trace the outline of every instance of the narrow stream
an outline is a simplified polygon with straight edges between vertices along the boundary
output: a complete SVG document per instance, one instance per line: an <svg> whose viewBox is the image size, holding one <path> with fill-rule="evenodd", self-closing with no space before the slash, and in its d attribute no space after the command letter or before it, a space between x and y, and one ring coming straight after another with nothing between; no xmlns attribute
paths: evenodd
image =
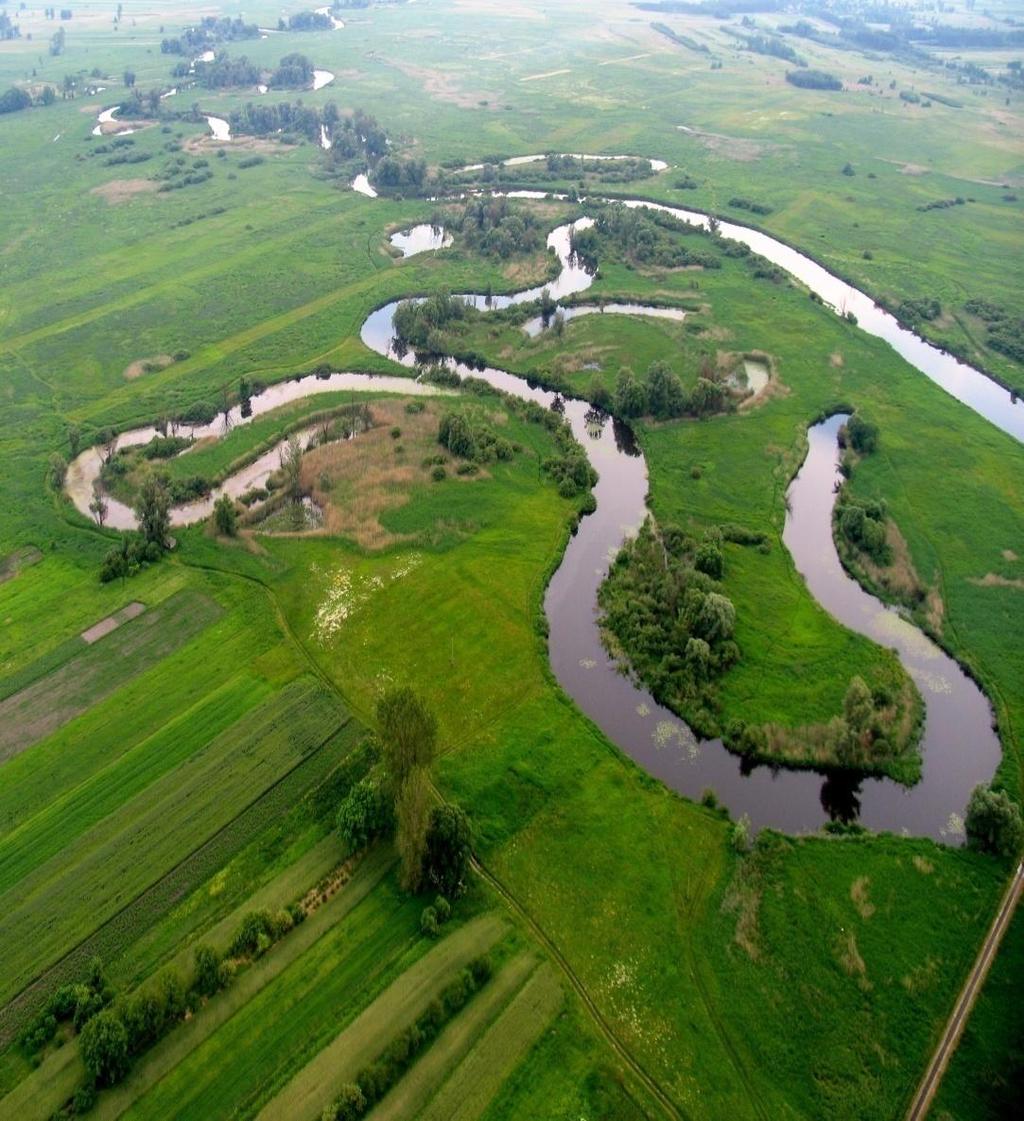
<svg viewBox="0 0 1024 1121"><path fill-rule="evenodd" d="M726 751L718 740L699 742L683 722L620 672L601 646L596 607L597 590L625 536L636 531L646 515L647 468L628 426L596 415L586 401L562 398L504 370L471 368L448 359L449 366L529 401L560 407L601 478L595 488L596 512L583 519L546 591L550 664L561 686L622 750L670 787L694 799L710 786L734 816L746 813L756 828L769 826L793 833L816 829L829 819L860 820L870 827L927 836L953 843L962 841L961 815L973 784L991 778L1001 754L989 704L973 681L911 624L864 592L842 569L830 535L838 459L837 430L843 418L835 417L809 429L809 456L789 489L784 541L817 601L846 626L894 649L920 689L926 705L922 780L909 790L890 780L751 765ZM991 396L983 386L998 388L984 376L912 336L917 346L907 345L897 324L895 348L939 385L953 362L963 401L1013 435L1024 411L1014 406L1005 390ZM337 373L323 380L314 376L274 385L252 400L253 416L314 393L353 388L413 393L434 392L433 387L406 379ZM555 301L589 288L593 277L570 254L571 224L556 228L547 239L564 267L554 282L506 297L466 296L481 311L536 300L546 288ZM360 334L366 346L411 368L416 360L393 336L394 301L367 316ZM67 489L77 508L86 515L100 467L100 451L91 447L68 468ZM242 494L277 449L227 481L209 500L173 511L174 525L206 517L218 493ZM223 436L230 425L243 422L238 409L193 433L197 438ZM137 524L131 509L111 499L107 525L126 530ZM122 434L118 446L142 444L154 437L153 427ZM831 302L846 286L820 270L829 281L821 295ZM895 321L864 316L882 338ZM764 236L738 226L723 235L755 240ZM638 314L660 314L664 309L636 308ZM582 229L593 221L584 217L573 224ZM781 255L795 252L777 242Z"/></svg>

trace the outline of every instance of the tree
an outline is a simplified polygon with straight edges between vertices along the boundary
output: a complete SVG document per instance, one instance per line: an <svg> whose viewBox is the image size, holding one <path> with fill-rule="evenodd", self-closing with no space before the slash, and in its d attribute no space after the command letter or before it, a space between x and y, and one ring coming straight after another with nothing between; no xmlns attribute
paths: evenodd
<svg viewBox="0 0 1024 1121"><path fill-rule="evenodd" d="M280 452L280 464L284 476L286 493L292 502L298 502L301 496L301 471L303 452L301 443L297 435L291 434Z"/></svg>
<svg viewBox="0 0 1024 1121"><path fill-rule="evenodd" d="M972 847L998 856L1009 857L1016 856L1024 843L1024 826L1019 805L1010 799L1006 791L995 791L987 784L978 784L972 792L966 812L965 825L968 841Z"/></svg>
<svg viewBox="0 0 1024 1121"><path fill-rule="evenodd" d="M855 413L846 424L846 434L851 446L860 454L868 454L874 451L878 444L879 431L878 426L865 420Z"/></svg>
<svg viewBox="0 0 1024 1121"><path fill-rule="evenodd" d="M724 558L721 549L717 543L712 541L704 541L697 549L694 555L694 566L698 571L702 572L716 580L720 580L724 573Z"/></svg>
<svg viewBox="0 0 1024 1121"><path fill-rule="evenodd" d="M390 831L394 823L394 813L392 801L380 784L368 778L364 778L351 789L339 809L336 821L339 831L353 852L361 851L376 839Z"/></svg>
<svg viewBox="0 0 1024 1121"><path fill-rule="evenodd" d="M622 367L619 372L613 399L613 410L621 417L630 418L642 416L646 409L646 393L643 385L638 382L632 370L628 367Z"/></svg>
<svg viewBox="0 0 1024 1121"><path fill-rule="evenodd" d="M366 1112L369 1104L360 1086L354 1083L344 1084L339 1093L332 1103L323 1110L322 1121L358 1121Z"/></svg>
<svg viewBox="0 0 1024 1121"><path fill-rule="evenodd" d="M48 106L54 104L56 97L56 93L53 87L48 85L43 88L39 98L41 105Z"/></svg>
<svg viewBox="0 0 1024 1121"><path fill-rule="evenodd" d="M649 367L647 381L647 399L648 411L657 418L665 419L682 415L686 407L686 397L679 379L664 362L656 361Z"/></svg>
<svg viewBox="0 0 1024 1121"><path fill-rule="evenodd" d="M123 75L123 84L128 88L132 88L135 86L136 76L134 71L126 69Z"/></svg>
<svg viewBox="0 0 1024 1121"><path fill-rule="evenodd" d="M85 1067L98 1086L114 1085L125 1077L130 1065L128 1033L120 1014L115 1009L108 1009L91 1018L82 1030L80 1038L80 1050Z"/></svg>
<svg viewBox="0 0 1024 1121"><path fill-rule="evenodd" d="M734 605L727 597L716 593L709 593L697 602L693 620L693 629L710 644L729 639L734 631L736 614Z"/></svg>
<svg viewBox="0 0 1024 1121"><path fill-rule="evenodd" d="M215 995L222 986L221 958L215 949L205 944L197 947L195 951L195 968L192 988L199 994L208 997Z"/></svg>
<svg viewBox="0 0 1024 1121"><path fill-rule="evenodd" d="M426 840L430 817L430 794L425 767L416 767L407 776L398 791L395 804L397 824L396 843L401 863L400 880L402 887L409 892L416 892L423 886Z"/></svg>
<svg viewBox="0 0 1024 1121"><path fill-rule="evenodd" d="M437 733L437 720L412 689L408 687L390 689L379 701L376 710L380 730L385 768L393 791L397 794L408 777L415 769L429 767L434 757Z"/></svg>
<svg viewBox="0 0 1024 1121"><path fill-rule="evenodd" d="M426 848L424 860L424 871L426 880L445 896L456 899L464 890L471 852L471 830L468 817L460 807L448 804L435 807L431 814L426 837Z"/></svg>
<svg viewBox="0 0 1024 1121"><path fill-rule="evenodd" d="M239 382L239 391L240 413L242 418L248 418L252 416L251 397L251 387L249 381L243 376Z"/></svg>
<svg viewBox="0 0 1024 1121"><path fill-rule="evenodd" d="M76 458L79 452L81 440L81 431L77 425L69 425L67 432L67 436L69 448L69 452L72 459Z"/></svg>
<svg viewBox="0 0 1024 1121"><path fill-rule="evenodd" d="M136 512L139 520L141 533L147 544L153 544L162 549L166 548L170 525L169 507L170 499L166 484L160 476L149 475L144 481L140 489L139 502Z"/></svg>
<svg viewBox="0 0 1024 1121"><path fill-rule="evenodd" d="M89 504L89 510L93 515L98 525L102 528L108 511L108 507L106 502L102 495L97 494Z"/></svg>
<svg viewBox="0 0 1024 1121"><path fill-rule="evenodd" d="M867 730L874 716L874 705L871 693L863 679L859 675L853 677L844 698L844 719L852 732L859 735Z"/></svg>
<svg viewBox="0 0 1024 1121"><path fill-rule="evenodd" d="M229 495L223 493L214 506L214 520L218 532L226 536L235 536L237 529L237 515L234 502Z"/></svg>
<svg viewBox="0 0 1024 1121"><path fill-rule="evenodd" d="M49 478L53 489L58 491L63 487L67 470L67 463L59 453L55 452L49 456Z"/></svg>

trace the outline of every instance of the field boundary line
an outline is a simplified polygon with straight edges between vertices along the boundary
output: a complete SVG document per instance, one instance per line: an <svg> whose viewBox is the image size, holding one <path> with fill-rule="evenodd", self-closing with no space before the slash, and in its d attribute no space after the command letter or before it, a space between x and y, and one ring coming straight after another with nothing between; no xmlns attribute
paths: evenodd
<svg viewBox="0 0 1024 1121"><path fill-rule="evenodd" d="M1014 914L1024 886L1024 861L1019 861L1005 891L996 914L934 1050L906 1114L906 1121L925 1121L948 1064L955 1052L972 1010Z"/></svg>

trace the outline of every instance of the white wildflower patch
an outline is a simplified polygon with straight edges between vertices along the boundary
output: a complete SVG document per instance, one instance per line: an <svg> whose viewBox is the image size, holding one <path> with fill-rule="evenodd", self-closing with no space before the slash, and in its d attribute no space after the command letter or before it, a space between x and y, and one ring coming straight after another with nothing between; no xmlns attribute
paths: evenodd
<svg viewBox="0 0 1024 1121"><path fill-rule="evenodd" d="M374 594L408 575L417 568L422 561L421 554L412 554L399 560L391 573L375 572L366 576L340 565L325 577L319 567L314 565L311 569L311 574L324 580L325 586L322 600L314 618L313 635L318 642L325 644L335 637L344 623L365 606Z"/></svg>
<svg viewBox="0 0 1024 1121"><path fill-rule="evenodd" d="M940 835L960 838L965 836L965 827L963 818L955 812L950 814L949 818L945 826L940 829Z"/></svg>
<svg viewBox="0 0 1024 1121"><path fill-rule="evenodd" d="M651 714L651 708L645 703L642 702L636 706L636 712L641 717L645 717Z"/></svg>
<svg viewBox="0 0 1024 1121"><path fill-rule="evenodd" d="M652 738L657 749L661 750L667 747L675 747L690 760L694 760L699 754L699 743L688 728L684 725L668 720L659 720L652 734Z"/></svg>

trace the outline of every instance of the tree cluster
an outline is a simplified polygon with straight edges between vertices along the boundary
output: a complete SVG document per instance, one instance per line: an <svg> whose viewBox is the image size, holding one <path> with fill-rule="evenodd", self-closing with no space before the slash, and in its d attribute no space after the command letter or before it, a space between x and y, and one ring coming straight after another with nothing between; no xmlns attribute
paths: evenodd
<svg viewBox="0 0 1024 1121"><path fill-rule="evenodd" d="M438 1036L444 1027L487 982L492 974L492 964L486 955L472 961L451 980L414 1023L397 1035L374 1061L359 1072L354 1082L344 1085L335 1099L322 1112L320 1121L356 1121L368 1114L399 1080L427 1046Z"/></svg>
<svg viewBox="0 0 1024 1121"><path fill-rule="evenodd" d="M352 788L338 810L337 825L352 851L360 851L394 829L402 887L413 893L430 887L452 900L464 892L471 851L471 834L468 818L458 806L444 804L430 807L429 769L436 751L437 725L434 715L411 688L401 687L387 691L377 704L382 766L381 773L367 777Z"/></svg>
<svg viewBox="0 0 1024 1121"><path fill-rule="evenodd" d="M314 69L312 61L305 55L297 52L293 52L283 57L269 79L268 85L275 88L303 89L311 86L314 76Z"/></svg>
<svg viewBox="0 0 1024 1121"><path fill-rule="evenodd" d="M260 32L257 24L247 24L240 18L207 16L202 18L198 25L188 28L178 37L162 39L160 53L196 55L214 47L218 42L259 38Z"/></svg>
<svg viewBox="0 0 1024 1121"><path fill-rule="evenodd" d="M603 242L609 248L613 248L630 263L668 268L685 267L721 268L721 261L717 253L707 248L699 249L680 243L679 237L709 239L709 232L681 221L668 214L611 204L600 208L594 226L587 229L573 229L571 243L574 254L592 268L596 268Z"/></svg>
<svg viewBox="0 0 1024 1121"><path fill-rule="evenodd" d="M795 71L788 71L785 76L789 83L800 88L835 91L843 89L842 81L832 74L816 69L799 69Z"/></svg>
<svg viewBox="0 0 1024 1121"><path fill-rule="evenodd" d="M486 255L507 259L515 255L536 251L544 245L543 231L537 218L530 210L514 206L506 197L484 196L468 201L455 215L448 219L447 226L462 233L462 240L467 247Z"/></svg>
<svg viewBox="0 0 1024 1121"><path fill-rule="evenodd" d="M476 409L457 412L449 410L443 414L439 423L438 442L455 456L478 463L513 459L515 448L511 441L495 433L482 412Z"/></svg>
<svg viewBox="0 0 1024 1121"><path fill-rule="evenodd" d="M599 590L598 600L602 613L601 624L615 650L623 654L634 672L660 702L686 712L706 731L715 728L713 682L741 657L733 637L737 611L718 583L724 575L725 565L721 534L710 530L700 541L672 526L660 529L648 518L635 538L625 543Z"/></svg>

